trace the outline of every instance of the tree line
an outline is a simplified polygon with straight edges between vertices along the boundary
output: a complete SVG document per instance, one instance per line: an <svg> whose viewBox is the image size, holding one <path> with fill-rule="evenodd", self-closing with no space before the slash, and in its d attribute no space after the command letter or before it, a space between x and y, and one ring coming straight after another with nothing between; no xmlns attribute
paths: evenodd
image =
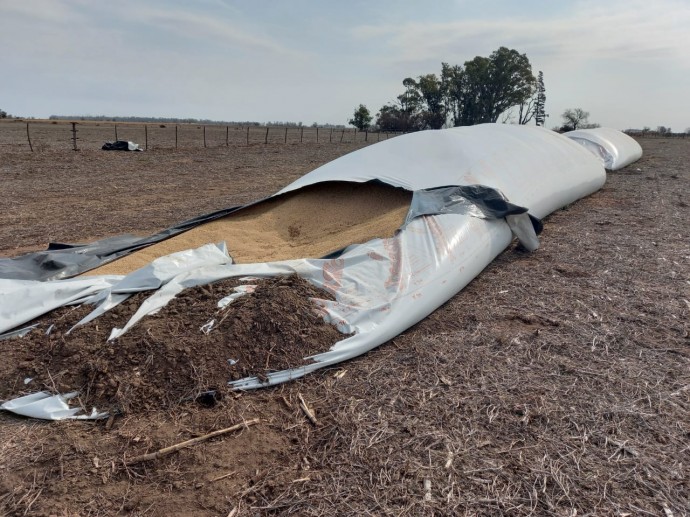
<svg viewBox="0 0 690 517"><path fill-rule="evenodd" d="M460 126L499 121L499 117L517 117L517 123L524 124L534 120L537 125L544 125L546 93L542 71L535 78L528 57L516 50L501 47L488 57L478 56L462 65L452 65L442 62L440 75L430 74L405 78L402 83L405 89L394 101L381 107L376 116L375 124L377 128L386 131L414 131L426 129L438 129L448 126ZM349 123L360 129L367 129L371 124L373 117L365 105L360 103Z"/></svg>
<svg viewBox="0 0 690 517"><path fill-rule="evenodd" d="M374 118L365 104L359 104L348 123L361 130L372 128L384 131L415 131L453 126L464 126L484 123L511 122L523 125L533 121L537 126L544 126L547 116L545 112L546 92L543 72L539 71L535 78L529 58L514 49L501 47L488 57L478 56L461 66L442 63L440 75L430 74L406 78L401 82L405 89L394 101L381 107ZM581 108L566 109L561 116L563 120L562 125L552 129L560 131L599 127L596 123L589 123L589 113Z"/></svg>

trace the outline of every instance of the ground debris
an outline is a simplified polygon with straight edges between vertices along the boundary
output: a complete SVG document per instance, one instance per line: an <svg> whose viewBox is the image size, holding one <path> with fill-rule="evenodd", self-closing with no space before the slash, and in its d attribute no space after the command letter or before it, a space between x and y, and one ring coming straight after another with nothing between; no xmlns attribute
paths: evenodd
<svg viewBox="0 0 690 517"><path fill-rule="evenodd" d="M323 320L310 298L332 298L328 295L295 275L252 281L256 288L220 310L216 302L240 283L235 279L185 290L158 313L147 317L118 339L107 341L111 328L122 325L150 293L141 293L88 324L66 332L93 307L63 308L41 318L39 327L28 335L1 343L10 359L0 369L0 392L4 397L15 396L18 388L28 391L46 390L59 393L80 390L79 401L86 410L93 406L113 414L147 411L161 407L171 408L181 403L194 400L210 406L227 394L229 380L268 373L302 365L306 356L325 351L345 336ZM209 332L200 330L212 317L219 321ZM33 379L24 387L23 379Z"/></svg>

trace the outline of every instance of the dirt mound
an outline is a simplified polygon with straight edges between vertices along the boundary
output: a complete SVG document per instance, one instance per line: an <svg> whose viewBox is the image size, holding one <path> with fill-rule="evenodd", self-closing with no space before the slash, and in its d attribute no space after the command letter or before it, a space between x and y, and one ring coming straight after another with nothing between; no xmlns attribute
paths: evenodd
<svg viewBox="0 0 690 517"><path fill-rule="evenodd" d="M101 410L133 413L163 407L173 407L184 401L195 400L210 404L228 392L227 381L297 366L304 363L303 357L326 350L344 336L320 317L311 297L332 298L296 276L255 281L255 290L242 296L223 309L217 309L217 300L233 292L239 281L229 280L186 290L155 315L147 317L122 337L111 342L106 341L112 327L123 325L149 293L140 293L94 321L67 334L70 328L90 311L92 307L63 308L43 318L38 328L23 338L19 348L16 339L0 342L6 360L0 368L0 397L16 396L20 390L36 391L40 389L63 393L80 389L80 403L88 410L94 406ZM200 329L211 320L216 321L209 332ZM25 378L34 379L24 387Z"/></svg>
<svg viewBox="0 0 690 517"><path fill-rule="evenodd" d="M218 220L202 225L180 235L151 246L87 273L87 275L106 274L127 274L162 256L211 243L225 241L234 260L239 263L247 263L294 259L309 257L318 258L348 245L391 236L402 224L409 208L412 192L378 183L329 182L310 186L252 206Z"/></svg>

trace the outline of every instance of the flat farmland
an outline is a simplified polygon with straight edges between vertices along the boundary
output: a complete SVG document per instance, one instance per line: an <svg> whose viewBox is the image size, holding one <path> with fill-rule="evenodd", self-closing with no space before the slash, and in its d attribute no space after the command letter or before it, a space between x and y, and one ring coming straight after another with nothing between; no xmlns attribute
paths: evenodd
<svg viewBox="0 0 690 517"><path fill-rule="evenodd" d="M0 413L0 507L7 515L500 515L685 515L690 507L690 216L690 141L682 139L641 139L643 159L608 176L606 185L598 192L547 217L539 251L529 254L512 245L467 287L429 317L386 344L361 357L279 387L225 397L210 408L191 403L144 414L122 414L110 422L38 422ZM226 147L224 128L214 146L156 147L140 154L97 151L111 129L95 127L79 153L47 144L35 153L0 132L0 257L44 248L49 241L81 242L122 233L148 234L195 215L263 198L315 167L372 142L257 142L248 146L240 141ZM126 459L236 424L257 419L258 423L155 460L128 467ZM16 357L22 340L0 341L5 357ZM302 401L315 413L313 421L305 414Z"/></svg>
<svg viewBox="0 0 690 517"><path fill-rule="evenodd" d="M275 144L350 143L371 143L393 137L395 133L366 133L351 129L299 127L221 125L217 124L161 123L75 121L78 150L100 150L105 142L118 139L136 142L142 149L148 144L147 150L170 149L210 148L265 143ZM50 150L73 150L72 122L66 121L31 120L11 119L0 121L0 151L30 151L29 138L35 153Z"/></svg>

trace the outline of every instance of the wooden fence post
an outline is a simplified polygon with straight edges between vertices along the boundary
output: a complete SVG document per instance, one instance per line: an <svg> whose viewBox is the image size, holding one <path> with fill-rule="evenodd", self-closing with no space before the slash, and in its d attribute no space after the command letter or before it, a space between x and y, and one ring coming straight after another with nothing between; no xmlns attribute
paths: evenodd
<svg viewBox="0 0 690 517"><path fill-rule="evenodd" d="M329 138L329 143L332 143L333 128L331 126Z"/></svg>
<svg viewBox="0 0 690 517"><path fill-rule="evenodd" d="M316 140L318 144L319 141L319 129L317 125L316 130Z"/></svg>
<svg viewBox="0 0 690 517"><path fill-rule="evenodd" d="M287 137L288 129L286 126L285 129L284 143L287 143Z"/></svg>
<svg viewBox="0 0 690 517"><path fill-rule="evenodd" d="M226 126L226 147L230 146L229 145L228 141L229 139L229 126Z"/></svg>
<svg viewBox="0 0 690 517"><path fill-rule="evenodd" d="M115 135L115 141L118 141L118 137L117 126L116 123L114 127Z"/></svg>
<svg viewBox="0 0 690 517"><path fill-rule="evenodd" d="M344 142L343 141L345 129L343 129L341 133L340 143Z"/></svg>
<svg viewBox="0 0 690 517"><path fill-rule="evenodd" d="M265 140L265 144L269 143L268 142L268 138L269 128L267 125L266 129Z"/></svg>
<svg viewBox="0 0 690 517"><path fill-rule="evenodd" d="M77 144L77 139L76 132L77 134L76 123L74 122L71 123L72 127L72 131L73 149L74 151L78 151Z"/></svg>
<svg viewBox="0 0 690 517"><path fill-rule="evenodd" d="M368 140L368 130L365 130L365 142L369 141Z"/></svg>
<svg viewBox="0 0 690 517"><path fill-rule="evenodd" d="M249 134L250 126L247 127L246 139L247 147L249 144Z"/></svg>
<svg viewBox="0 0 690 517"><path fill-rule="evenodd" d="M176 124L175 129L175 149L179 148L178 147L178 127Z"/></svg>
<svg viewBox="0 0 690 517"><path fill-rule="evenodd" d="M357 137L357 128L355 128L354 131L353 138L353 142L356 143Z"/></svg>
<svg viewBox="0 0 690 517"><path fill-rule="evenodd" d="M148 150L148 136L147 125L144 126L145 130L145 150Z"/></svg>
<svg viewBox="0 0 690 517"><path fill-rule="evenodd" d="M207 146L206 141L206 127L204 124L203 129L203 136L204 148L208 147Z"/></svg>
<svg viewBox="0 0 690 517"><path fill-rule="evenodd" d="M378 131L377 132L377 142L380 141L380 134L381 134L380 130Z"/></svg>
<svg viewBox="0 0 690 517"><path fill-rule="evenodd" d="M303 136L304 126L301 126L300 141L301 144L303 141Z"/></svg>
<svg viewBox="0 0 690 517"><path fill-rule="evenodd" d="M32 144L30 137L29 128L29 122L27 122L26 125L26 129L27 137L29 145L31 152L34 152Z"/></svg>

